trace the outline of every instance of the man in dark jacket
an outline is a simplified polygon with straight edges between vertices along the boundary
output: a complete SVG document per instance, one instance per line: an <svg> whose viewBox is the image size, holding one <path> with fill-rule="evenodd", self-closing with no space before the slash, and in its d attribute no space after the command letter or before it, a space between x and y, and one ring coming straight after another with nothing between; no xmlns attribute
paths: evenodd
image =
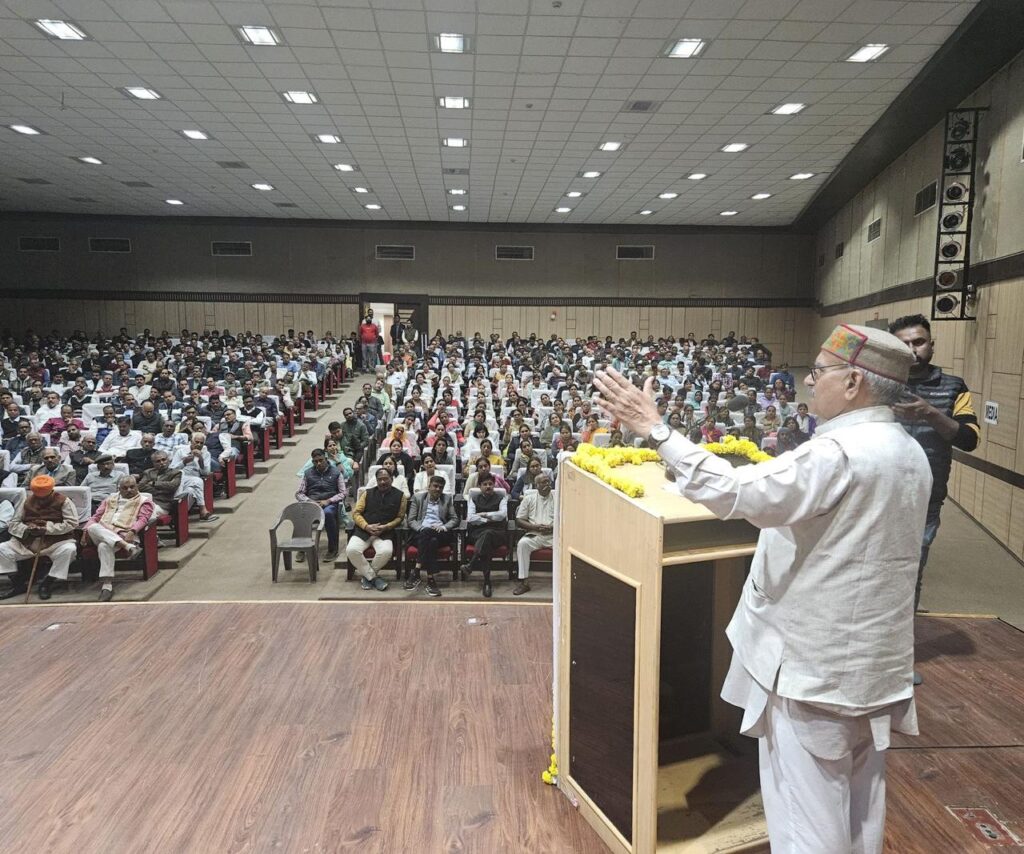
<svg viewBox="0 0 1024 854"><path fill-rule="evenodd" d="M461 567L461 577L464 582L475 569L483 568L483 594L486 599L492 596L492 588L490 579L491 561L497 548L508 543L507 520L507 507L508 497L505 490L495 490L493 475L488 471L479 475L477 482L478 489L470 491L467 518L468 539L474 546L473 558Z"/></svg>
<svg viewBox="0 0 1024 854"><path fill-rule="evenodd" d="M151 458L152 468L146 470L138 480L139 491L147 493L151 495L156 506L156 515L165 515L169 513L181 485L182 470L178 469L173 470L169 468L169 458L167 454L161 451L154 451Z"/></svg>
<svg viewBox="0 0 1024 854"><path fill-rule="evenodd" d="M435 579L438 549L451 541L451 533L458 525L458 516L454 508L452 496L444 493L445 479L436 475L429 479L427 490L413 495L408 514L408 525L414 532L413 541L418 553L417 567L403 587L408 590L415 589L420 583L420 566L427 572L427 595L440 598L441 594Z"/></svg>
<svg viewBox="0 0 1024 854"><path fill-rule="evenodd" d="M323 509L325 521L324 525L328 540L328 549L324 560L331 561L337 558L339 547L339 531L338 510L347 493L346 484L339 468L332 466L322 449L314 449L311 453L313 465L303 473L295 498L299 501L313 501Z"/></svg>
<svg viewBox="0 0 1024 854"><path fill-rule="evenodd" d="M348 541L346 551L348 559L362 577L362 589L387 590L388 584L377 574L389 561L393 552L393 545L387 534L402 523L406 514L406 498L400 490L393 486L390 473L384 467L376 471L376 487L367 488L359 497L352 513L355 527ZM371 547L376 551L372 561L365 558L364 551Z"/></svg>

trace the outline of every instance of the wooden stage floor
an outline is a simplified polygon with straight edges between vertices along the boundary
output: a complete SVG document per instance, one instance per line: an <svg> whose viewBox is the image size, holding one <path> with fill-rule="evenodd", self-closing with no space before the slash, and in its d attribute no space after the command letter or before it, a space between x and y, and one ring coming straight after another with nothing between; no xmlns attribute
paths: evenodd
<svg viewBox="0 0 1024 854"><path fill-rule="evenodd" d="M539 781L550 755L551 607L470 603L277 603L45 605L6 609L0 629L0 703L5 718L0 753L0 849L5 852L333 852L529 854L598 854L606 849L562 795ZM945 807L985 808L1024 836L1024 634L996 620L928 618L919 621L919 653L926 682L919 694L922 737L902 740L890 755L888 852L990 852Z"/></svg>

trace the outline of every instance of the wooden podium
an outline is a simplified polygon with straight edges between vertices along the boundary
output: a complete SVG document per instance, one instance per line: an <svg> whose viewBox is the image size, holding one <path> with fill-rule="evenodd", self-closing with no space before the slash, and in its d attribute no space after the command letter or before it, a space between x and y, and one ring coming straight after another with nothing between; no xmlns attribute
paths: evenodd
<svg viewBox="0 0 1024 854"><path fill-rule="evenodd" d="M557 488L560 525L557 538L560 578L556 595L556 746L559 787L577 803L581 814L616 854L678 854L768 850L759 790L755 741L738 735L741 712L718 698L732 653L724 632L740 594L759 531L744 520L722 521L704 508L666 490L665 468L656 462L616 470L644 484L646 496L633 500L567 461L562 466Z"/></svg>

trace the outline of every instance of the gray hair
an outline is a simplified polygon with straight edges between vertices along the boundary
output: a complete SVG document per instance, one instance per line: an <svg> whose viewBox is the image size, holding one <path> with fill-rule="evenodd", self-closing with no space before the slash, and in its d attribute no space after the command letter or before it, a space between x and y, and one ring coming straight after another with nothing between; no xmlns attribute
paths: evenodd
<svg viewBox="0 0 1024 854"><path fill-rule="evenodd" d="M863 374L865 383L872 396L875 405L884 406L891 406L899 402L906 390L906 384L858 367Z"/></svg>

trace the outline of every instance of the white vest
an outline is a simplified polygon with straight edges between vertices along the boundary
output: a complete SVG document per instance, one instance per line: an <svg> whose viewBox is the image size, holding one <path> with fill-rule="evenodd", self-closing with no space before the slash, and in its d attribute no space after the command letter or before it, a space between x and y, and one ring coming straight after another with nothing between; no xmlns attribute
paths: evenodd
<svg viewBox="0 0 1024 854"><path fill-rule="evenodd" d="M931 480L929 464L920 445L895 422L889 408L877 407L850 412L818 427L815 440L826 438L839 444L848 460L853 480L838 504L830 512L790 526L763 529L741 599L726 631L735 652L749 674L763 687L795 700L837 706L854 712L876 708L912 697L913 643L913 601Z"/></svg>

